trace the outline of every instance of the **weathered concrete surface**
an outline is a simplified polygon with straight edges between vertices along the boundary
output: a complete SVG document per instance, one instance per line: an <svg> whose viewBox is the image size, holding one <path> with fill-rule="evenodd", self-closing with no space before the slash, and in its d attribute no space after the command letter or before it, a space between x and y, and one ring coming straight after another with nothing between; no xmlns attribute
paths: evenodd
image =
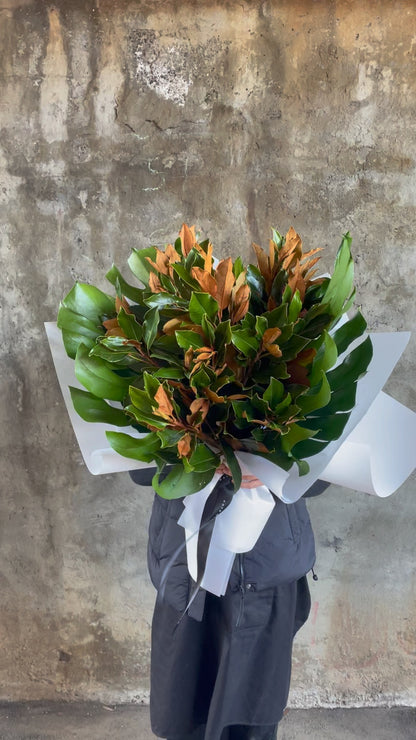
<svg viewBox="0 0 416 740"><path fill-rule="evenodd" d="M415 323L415 153L416 3L369 1L318 3L311 0L256 2L199 2L103 0L88 3L0 0L0 100L1 320L0 375L1 515L0 696L4 699L84 698L111 701L145 700L148 687L149 639L153 594L145 568L146 529L151 495L131 485L127 474L92 478L84 467L61 400L42 325L56 316L58 303L77 277L105 287L104 275L113 260L122 268L132 247L164 242L175 235L183 220L194 222L214 241L218 256L248 256L251 239L265 243L271 224L286 230L293 223L309 246L327 246L323 267L330 267L342 232L352 230L357 268L358 301L374 330L411 329ZM320 581L314 586L312 620L299 639L295 657L292 700L297 704L416 703L414 534L415 504L413 479L390 501L378 501L336 488L311 505L318 540ZM388 384L388 390L399 400L415 409L415 339Z"/></svg>
<svg viewBox="0 0 416 740"><path fill-rule="evenodd" d="M129 705L101 705L93 703L64 704L63 703L35 703L0 705L0 740L71 740L75 738L84 740L156 740L150 729L148 708ZM408 708L368 708L364 709L331 709L290 710L279 725L278 740L364 740L414 740L416 736L416 710Z"/></svg>

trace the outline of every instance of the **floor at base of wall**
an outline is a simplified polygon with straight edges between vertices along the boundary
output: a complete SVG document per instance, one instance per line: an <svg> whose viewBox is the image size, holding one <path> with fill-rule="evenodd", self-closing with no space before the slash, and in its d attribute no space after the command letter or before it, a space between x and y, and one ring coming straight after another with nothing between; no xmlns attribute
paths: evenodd
<svg viewBox="0 0 416 740"><path fill-rule="evenodd" d="M148 707L133 705L107 705L92 703L24 702L0 704L0 740L156 740L150 729ZM278 740L375 740L416 740L416 708L403 707L391 708L327 709L289 710L279 728Z"/></svg>

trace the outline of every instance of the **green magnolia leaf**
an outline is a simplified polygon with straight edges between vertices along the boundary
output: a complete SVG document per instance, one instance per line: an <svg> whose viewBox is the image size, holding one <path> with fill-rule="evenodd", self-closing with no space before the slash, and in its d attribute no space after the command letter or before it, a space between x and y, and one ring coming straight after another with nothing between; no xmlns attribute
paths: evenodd
<svg viewBox="0 0 416 740"><path fill-rule="evenodd" d="M348 411L352 409L355 404L357 385L356 383L351 383L341 387L332 393L330 402L323 408L319 410L319 416L336 413L342 411Z"/></svg>
<svg viewBox="0 0 416 740"><path fill-rule="evenodd" d="M61 330L66 353L74 360L79 345L83 344L89 348L94 346L97 337L104 334L104 330L102 326L96 324L89 319L76 313L62 304L61 304L58 314L57 325Z"/></svg>
<svg viewBox="0 0 416 740"><path fill-rule="evenodd" d="M218 303L210 294L201 292L194 292L189 302L189 314L192 321L196 324L202 325L202 320L205 314L211 321L218 315L219 307Z"/></svg>
<svg viewBox="0 0 416 740"><path fill-rule="evenodd" d="M327 373L327 378L332 390L336 390L348 384L353 383L357 380L366 372L373 355L373 350L370 337L367 337L364 341L357 346L344 360L340 365Z"/></svg>
<svg viewBox="0 0 416 740"><path fill-rule="evenodd" d="M182 380L185 376L185 372L181 368L175 367L163 367L158 370L153 374L155 378L165 379Z"/></svg>
<svg viewBox="0 0 416 740"><path fill-rule="evenodd" d="M177 344L185 350L187 350L190 348L196 349L204 346L204 341L202 336L196 332L189 330L177 330L175 333Z"/></svg>
<svg viewBox="0 0 416 740"><path fill-rule="evenodd" d="M159 311L157 307L153 307L145 315L143 324L144 336L144 340L148 350L151 348L154 341L157 335L158 330L159 318Z"/></svg>
<svg viewBox="0 0 416 740"><path fill-rule="evenodd" d="M89 422L94 422L112 424L119 427L131 425L132 419L125 414L124 410L115 408L110 405L104 400L86 391L70 386L69 388L73 404L75 409L81 418Z"/></svg>
<svg viewBox="0 0 416 740"><path fill-rule="evenodd" d="M328 332L324 331L320 340L321 344L312 365L312 369L309 375L309 380L312 386L318 383L320 379L322 371L326 372L328 370L336 363L338 356L337 346L334 340Z"/></svg>
<svg viewBox="0 0 416 740"><path fill-rule="evenodd" d="M152 432L141 438L135 438L121 432L113 432L107 431L106 436L112 448L122 456L149 463L153 461L156 453L161 449L161 442L156 432Z"/></svg>
<svg viewBox="0 0 416 740"><path fill-rule="evenodd" d="M209 345L213 347L215 340L215 327L213 323L209 320L207 314L203 314L201 322L201 326L207 339Z"/></svg>
<svg viewBox="0 0 416 740"><path fill-rule="evenodd" d="M241 329L232 327L231 336L232 342L237 349L247 357L254 358L259 350L260 344L260 339L252 335L248 329Z"/></svg>
<svg viewBox="0 0 416 740"><path fill-rule="evenodd" d="M232 447L223 441L222 442L222 447L224 452L226 463L231 472L234 487L234 491L238 491L241 487L242 479L242 474L240 466L236 456Z"/></svg>
<svg viewBox="0 0 416 740"><path fill-rule="evenodd" d="M122 307L118 314L117 319L120 326L128 338L140 342L143 338L144 331L142 326L138 323L134 315L126 312Z"/></svg>
<svg viewBox="0 0 416 740"><path fill-rule="evenodd" d="M257 335L261 338L263 337L264 333L268 327L268 323L267 319L263 316L258 316L256 317L255 326L255 330Z"/></svg>
<svg viewBox="0 0 416 740"><path fill-rule="evenodd" d="M289 306L288 317L289 322L294 323L297 319L302 308L302 301L300 295L299 290L296 290L294 295L291 301Z"/></svg>
<svg viewBox="0 0 416 740"><path fill-rule="evenodd" d="M316 431L302 427L298 424L294 423L295 424L291 424L290 428L287 434L283 435L281 439L281 444L283 451L287 453L291 452L292 448L301 441L307 439L316 435Z"/></svg>
<svg viewBox="0 0 416 740"><path fill-rule="evenodd" d="M342 354L354 340L363 335L367 327L367 323L359 310L353 317L333 333L333 339L336 345L339 354Z"/></svg>
<svg viewBox="0 0 416 740"><path fill-rule="evenodd" d="M233 268L233 273L236 280L240 274L244 271L244 266L241 258L240 256L234 261Z"/></svg>
<svg viewBox="0 0 416 740"><path fill-rule="evenodd" d="M189 465L191 470L200 473L208 472L213 469L215 470L220 464L220 457L211 450L203 443L198 443L189 459Z"/></svg>
<svg viewBox="0 0 416 740"><path fill-rule="evenodd" d="M149 397L147 391L136 388L134 386L130 386L129 390L129 394L132 405L138 410L146 414L153 414L154 407L157 405L153 397Z"/></svg>
<svg viewBox="0 0 416 740"><path fill-rule="evenodd" d="M148 284L150 272L155 272L155 271L147 260L147 256L154 261L156 260L156 248L152 246L141 250L133 249L128 261L129 268L135 276L144 285Z"/></svg>
<svg viewBox="0 0 416 740"><path fill-rule="evenodd" d="M78 380L86 389L99 398L120 401L124 399L127 393L130 382L128 378L121 377L108 367L105 361L98 357L90 356L88 348L84 345L80 345L75 360L75 374Z"/></svg>
<svg viewBox="0 0 416 740"><path fill-rule="evenodd" d="M317 417L308 417L307 421L304 423L305 427L316 431L315 439L331 441L339 438L341 435L349 418L349 413L337 413L335 414L329 414L325 416Z"/></svg>
<svg viewBox="0 0 416 740"><path fill-rule="evenodd" d="M269 385L266 390L263 394L263 398L268 404L271 409L274 409L281 401L283 397L285 390L283 383L276 379L277 378L272 377L270 381Z"/></svg>
<svg viewBox="0 0 416 740"><path fill-rule="evenodd" d="M158 379L148 372L143 372L143 378L145 391L152 403L153 400L152 406L156 406L156 403L154 399L155 395L159 389L160 385L161 385Z"/></svg>
<svg viewBox="0 0 416 740"><path fill-rule="evenodd" d="M174 447L176 448L178 443L184 435L184 432L181 430L171 429L167 427L162 430L158 431L157 434L161 442L161 448Z"/></svg>
<svg viewBox="0 0 416 740"><path fill-rule="evenodd" d="M137 303L141 303L143 299L143 291L129 284L123 277L114 263L106 275L107 280L115 287L120 298L123 296Z"/></svg>
<svg viewBox="0 0 416 740"><path fill-rule="evenodd" d="M76 282L74 286L62 301L62 305L74 312L80 314L98 325L102 323L102 318L115 315L115 299L100 290L94 286L83 283Z"/></svg>
<svg viewBox="0 0 416 740"><path fill-rule="evenodd" d="M101 342L91 347L89 355L99 357L107 362L113 363L118 365L121 367L129 367L135 364L138 361L129 356L133 348L125 345L118 348L113 347L109 348L103 343Z"/></svg>
<svg viewBox="0 0 416 740"><path fill-rule="evenodd" d="M329 309L333 316L337 316L343 313L345 304L350 297L353 289L354 267L350 249L352 240L348 231L343 238L336 257L333 273L323 298L323 303L327 304Z"/></svg>
<svg viewBox="0 0 416 740"><path fill-rule="evenodd" d="M187 307L187 301L183 301L175 297L176 296L166 292L159 292L161 293L156 293L144 298L144 302L147 306L151 307L162 308L169 306L176 305L184 307Z"/></svg>
<svg viewBox="0 0 416 740"><path fill-rule="evenodd" d="M213 379L207 371L206 366L202 365L197 372L192 375L189 381L191 386L194 388L202 390L210 386Z"/></svg>
<svg viewBox="0 0 416 740"><path fill-rule="evenodd" d="M216 468L200 473L194 471L187 472L181 462L180 464L174 465L166 477L160 482L160 472L156 473L152 481L153 487L157 494L163 498L170 500L179 498L189 495L198 491L205 487L213 478Z"/></svg>
<svg viewBox="0 0 416 740"><path fill-rule="evenodd" d="M308 414L327 405L329 403L331 396L331 387L325 374L322 370L320 380L318 384L310 389L305 393L296 398L296 402L304 415Z"/></svg>

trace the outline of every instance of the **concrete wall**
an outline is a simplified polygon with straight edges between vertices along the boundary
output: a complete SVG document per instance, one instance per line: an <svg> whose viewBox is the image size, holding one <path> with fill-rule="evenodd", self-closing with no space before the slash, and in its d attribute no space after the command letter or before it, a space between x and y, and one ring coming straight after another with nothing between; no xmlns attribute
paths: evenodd
<svg viewBox="0 0 416 740"><path fill-rule="evenodd" d="M150 624L154 594L145 567L146 530L152 494L133 486L127 474L92 477L83 464L59 392L42 324L55 318L59 301L77 278L105 287L104 274L114 260L122 269L131 249L174 238L183 220L195 223L214 241L217 254L250 257L251 240L265 242L272 224L283 230L293 224L309 247L326 246L324 267L330 267L342 232L349 229L353 236L359 300L373 330L411 329L415 322L415 208L416 2L330 1L203 2L102 0L81 1L0 0L1 69L0 122L1 296L1 463L0 699L76 698L115 701L147 698ZM391 499L382 501L335 487L310 506L317 535L319 583L313 585L312 618L297 641L291 701L298 704L416 703L414 531L416 508L413 479ZM415 409L414 338L387 387L393 396Z"/></svg>

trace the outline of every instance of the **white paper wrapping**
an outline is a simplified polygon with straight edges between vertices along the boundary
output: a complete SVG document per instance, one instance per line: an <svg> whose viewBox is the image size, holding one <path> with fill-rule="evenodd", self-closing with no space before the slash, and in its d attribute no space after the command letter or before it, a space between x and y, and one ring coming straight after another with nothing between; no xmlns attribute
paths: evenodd
<svg viewBox="0 0 416 740"><path fill-rule="evenodd" d="M251 550L256 543L275 505L272 495L265 486L252 489L240 489L234 495L230 504L221 514L216 517L201 587L217 595L223 595L226 589L235 554ZM219 474L215 475L211 482L201 491L184 499L184 511L177 523L185 528L188 567L193 580L197 581L197 536L206 500L220 478Z"/></svg>

